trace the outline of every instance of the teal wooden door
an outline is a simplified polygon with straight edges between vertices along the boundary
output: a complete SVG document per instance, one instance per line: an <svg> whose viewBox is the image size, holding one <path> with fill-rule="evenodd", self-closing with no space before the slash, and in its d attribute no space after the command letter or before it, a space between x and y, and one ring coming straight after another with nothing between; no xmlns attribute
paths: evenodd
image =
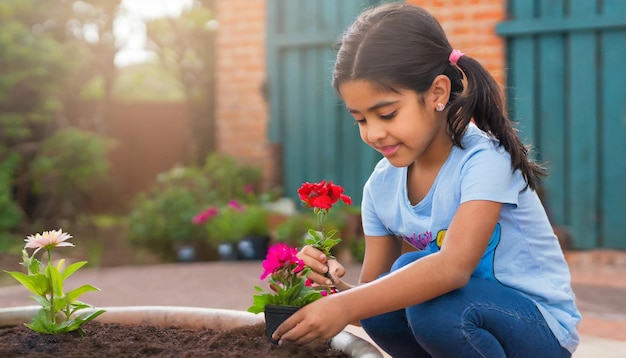
<svg viewBox="0 0 626 358"><path fill-rule="evenodd" d="M270 106L270 141L282 147L283 188L285 196L296 198L296 191L304 181L315 182L326 179L343 186L356 203L360 203L362 187L380 156L360 140L358 129L333 90L331 83L331 73L336 52L331 47L342 32L364 8L381 1L345 0L268 0L267 40L268 95Z"/></svg>
<svg viewBox="0 0 626 358"><path fill-rule="evenodd" d="M626 249L626 0L509 0L509 20L498 25L496 31L507 39L508 75L508 99L512 119L519 122L524 140L536 146L538 159L547 162L551 175L543 182L547 195L546 205L553 222L570 228L576 248L607 248Z"/></svg>

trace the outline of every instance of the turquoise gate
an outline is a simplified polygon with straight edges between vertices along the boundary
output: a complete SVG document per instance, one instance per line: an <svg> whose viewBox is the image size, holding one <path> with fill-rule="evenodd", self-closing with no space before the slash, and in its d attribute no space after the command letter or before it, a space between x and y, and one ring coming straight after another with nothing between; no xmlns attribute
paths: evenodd
<svg viewBox="0 0 626 358"><path fill-rule="evenodd" d="M380 156L361 141L356 127L331 86L331 72L335 56L332 46L341 33L363 8L382 1L343 0L267 0L267 39L268 96L270 105L270 141L281 145L284 191L286 196L296 198L296 191L303 181L314 182L327 179L345 187L347 194L353 197L355 204L359 204L363 185Z"/></svg>
<svg viewBox="0 0 626 358"><path fill-rule="evenodd" d="M506 38L508 63L508 99L512 119L520 122L521 132L526 142L536 146L538 160L547 161L551 176L544 181L547 195L546 204L553 223L570 227L574 247L583 249L596 247L626 249L626 0L509 0L509 20L497 25L497 33Z"/></svg>

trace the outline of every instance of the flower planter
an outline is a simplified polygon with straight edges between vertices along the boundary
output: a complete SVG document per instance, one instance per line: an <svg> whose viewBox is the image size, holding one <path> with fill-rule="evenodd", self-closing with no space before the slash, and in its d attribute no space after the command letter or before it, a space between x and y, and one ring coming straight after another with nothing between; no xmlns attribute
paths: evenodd
<svg viewBox="0 0 626 358"><path fill-rule="evenodd" d="M264 320L261 315L256 315L243 311L220 309L189 307L155 306L123 306L121 307L105 307L106 313L96 318L93 322L108 323L116 323L124 325L135 325L140 324L164 327L175 327L191 329L202 329L225 330L261 324ZM344 353L351 357L364 357L373 358L382 357L380 351L370 343L346 331L342 331L330 340L331 347ZM39 309L39 306L21 306L23 307L0 308L0 327L19 325L30 321Z"/></svg>
<svg viewBox="0 0 626 358"><path fill-rule="evenodd" d="M270 236L246 236L239 241L237 245L238 255L239 259L244 260L262 260L264 259L268 249L268 245L270 241Z"/></svg>
<svg viewBox="0 0 626 358"><path fill-rule="evenodd" d="M222 242L217 245L217 249L219 257L221 261L235 261L239 259L239 255L238 250L237 243L227 242Z"/></svg>

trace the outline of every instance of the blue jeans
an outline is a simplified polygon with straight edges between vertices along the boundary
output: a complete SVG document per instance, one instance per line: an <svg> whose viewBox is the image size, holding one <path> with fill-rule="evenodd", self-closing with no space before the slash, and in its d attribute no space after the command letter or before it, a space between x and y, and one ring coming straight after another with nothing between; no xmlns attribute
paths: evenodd
<svg viewBox="0 0 626 358"><path fill-rule="evenodd" d="M379 346L394 358L409 357L442 357L446 358L461 357L465 358L478 357L571 357L570 352L561 346L549 328L543 317L533 302L516 291L497 282L472 277L466 286L426 302L400 310L372 317L361 321L362 327ZM392 272L426 255L426 253L419 251L404 254L392 266Z"/></svg>

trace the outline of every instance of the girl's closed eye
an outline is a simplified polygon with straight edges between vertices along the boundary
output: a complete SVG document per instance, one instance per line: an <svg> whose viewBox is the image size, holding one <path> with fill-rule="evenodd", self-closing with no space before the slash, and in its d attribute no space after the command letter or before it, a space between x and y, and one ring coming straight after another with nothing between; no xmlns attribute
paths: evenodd
<svg viewBox="0 0 626 358"><path fill-rule="evenodd" d="M393 119L396 115L397 114L397 110L394 110L394 111L388 114L384 115L379 115L380 118L384 120L389 120Z"/></svg>

